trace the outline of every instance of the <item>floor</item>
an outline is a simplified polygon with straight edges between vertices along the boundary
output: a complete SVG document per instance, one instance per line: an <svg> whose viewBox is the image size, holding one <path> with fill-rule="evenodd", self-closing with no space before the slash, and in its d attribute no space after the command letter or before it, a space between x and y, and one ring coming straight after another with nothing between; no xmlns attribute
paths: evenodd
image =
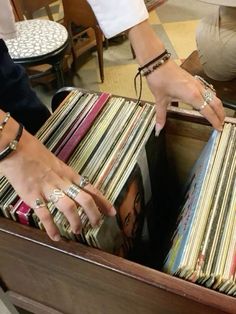
<svg viewBox="0 0 236 314"><path fill-rule="evenodd" d="M133 80L138 66L132 56L128 40L123 37L114 40L110 40L108 50L104 49L104 66L105 78L104 83L100 83L98 64L96 53L92 52L80 58L79 67L77 73L69 72L65 74L66 85L72 86L76 86L90 90L111 92L113 94L134 98L136 97L134 87ZM200 18L211 12L213 6L209 4L203 3L197 0L169 0L155 11L151 12L149 20L157 34L164 43L166 47L171 53L174 60L179 64L196 48L195 39L195 31ZM40 98L50 107L51 97L55 93L56 89L45 88L45 86L37 86L35 88ZM53 8L56 18L60 18L64 15L59 0ZM143 100L153 101L153 97L145 83L142 96Z"/></svg>

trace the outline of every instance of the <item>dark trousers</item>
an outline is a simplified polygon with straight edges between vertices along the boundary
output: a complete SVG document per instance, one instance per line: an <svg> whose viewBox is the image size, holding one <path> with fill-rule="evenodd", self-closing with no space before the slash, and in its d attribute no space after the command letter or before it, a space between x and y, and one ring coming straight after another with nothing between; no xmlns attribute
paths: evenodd
<svg viewBox="0 0 236 314"><path fill-rule="evenodd" d="M14 63L9 54L6 46L3 40L0 39L0 109L6 112L10 112L12 117L16 120L24 125L25 129L29 131L30 133L35 134L37 131L48 118L50 116L50 112L47 108L38 98L36 94L32 89L30 85L29 80L24 68L19 65Z"/></svg>

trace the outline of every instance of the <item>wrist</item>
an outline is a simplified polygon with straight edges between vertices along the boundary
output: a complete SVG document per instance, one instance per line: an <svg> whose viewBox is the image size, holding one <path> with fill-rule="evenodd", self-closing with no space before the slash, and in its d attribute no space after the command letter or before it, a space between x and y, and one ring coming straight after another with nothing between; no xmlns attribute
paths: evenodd
<svg viewBox="0 0 236 314"><path fill-rule="evenodd" d="M10 117L7 122L4 128L1 132L0 139L0 151L1 151L15 138L19 125L14 119ZM4 114L1 110L0 113L0 120L3 120L5 116L5 112Z"/></svg>
<svg viewBox="0 0 236 314"><path fill-rule="evenodd" d="M1 128L0 137L0 162L9 158L13 155L14 155L18 147L19 142L23 133L23 125L18 123L13 119L11 118L9 113L7 113L4 118L0 124ZM0 112L0 119L2 114L1 113L3 112Z"/></svg>
<svg viewBox="0 0 236 314"><path fill-rule="evenodd" d="M129 39L133 48L135 52L136 58L138 63L142 66L151 60L165 51L165 48L163 44L159 39L152 28L148 22L149 21L145 21L141 23L136 25L130 29L129 29L128 33Z"/></svg>

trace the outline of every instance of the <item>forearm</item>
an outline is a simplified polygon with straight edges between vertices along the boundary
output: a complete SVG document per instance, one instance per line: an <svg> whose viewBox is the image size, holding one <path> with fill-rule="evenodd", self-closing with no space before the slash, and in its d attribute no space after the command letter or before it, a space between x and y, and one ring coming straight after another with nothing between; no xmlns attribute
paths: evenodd
<svg viewBox="0 0 236 314"><path fill-rule="evenodd" d="M147 20L138 24L131 28L127 31L130 42L134 50L136 55L137 61L140 65L142 65L146 63L161 54L165 49L163 44L157 36Z"/></svg>

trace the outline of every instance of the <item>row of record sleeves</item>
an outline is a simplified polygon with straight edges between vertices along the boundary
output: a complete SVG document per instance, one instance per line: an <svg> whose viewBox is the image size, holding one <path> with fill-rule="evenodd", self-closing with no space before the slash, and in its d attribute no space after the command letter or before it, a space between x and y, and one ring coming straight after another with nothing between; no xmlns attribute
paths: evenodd
<svg viewBox="0 0 236 314"><path fill-rule="evenodd" d="M58 210L53 203L49 203L48 207L62 236L73 240L80 241L103 250L124 256L131 249L138 229L137 225L143 208L151 197L151 193L148 164L146 158L145 144L153 131L155 123L155 107L147 103L141 105L121 97L114 97L107 93L98 93L74 90L54 113L36 135L44 145L81 175L87 176L92 184L102 191L107 198L116 206L118 213L116 217L103 217L102 222L99 226L92 228L87 216L78 204L78 210L82 223L82 231L80 235L74 235L64 214ZM32 209L20 199L6 179L3 176L0 180L0 193L1 197L0 208L2 215L24 224L31 225L43 229L45 229ZM136 211L127 212L124 205L128 200L133 205L136 201ZM127 215L131 216L127 227Z"/></svg>
<svg viewBox="0 0 236 314"><path fill-rule="evenodd" d="M172 247L166 259L164 270L169 273L188 280L236 297L236 129L235 125L229 123L225 123L223 132L213 131L210 138L193 168L186 184L183 202L177 225L172 241Z"/></svg>

